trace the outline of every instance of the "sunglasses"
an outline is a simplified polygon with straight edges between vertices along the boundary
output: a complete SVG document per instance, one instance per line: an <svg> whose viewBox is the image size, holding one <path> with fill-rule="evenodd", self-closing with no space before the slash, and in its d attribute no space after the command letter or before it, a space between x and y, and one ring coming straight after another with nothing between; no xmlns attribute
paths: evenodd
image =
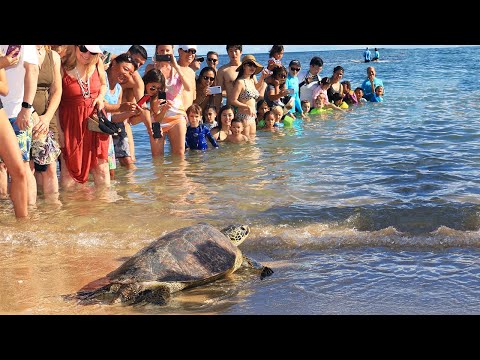
<svg viewBox="0 0 480 360"><path fill-rule="evenodd" d="M282 74L278 74L280 75L276 75L280 78L285 79L286 77L286 75Z"/></svg>
<svg viewBox="0 0 480 360"><path fill-rule="evenodd" d="M203 76L203 79L207 81L213 81L216 79L213 77Z"/></svg>
<svg viewBox="0 0 480 360"><path fill-rule="evenodd" d="M293 71L299 72L300 70L300 68L295 68L291 67L290 69Z"/></svg>
<svg viewBox="0 0 480 360"><path fill-rule="evenodd" d="M93 53L88 50L85 46L86 45L77 45L77 46L82 53L90 52L90 54L95 55L99 53Z"/></svg>
<svg viewBox="0 0 480 360"><path fill-rule="evenodd" d="M248 62L244 64L247 66L252 67L256 67L258 66L254 63L252 62Z"/></svg>
<svg viewBox="0 0 480 360"><path fill-rule="evenodd" d="M196 50L195 49L191 49L185 50L182 49L182 51L187 52L191 54L196 54Z"/></svg>
<svg viewBox="0 0 480 360"><path fill-rule="evenodd" d="M210 61L216 63L218 60L219 59L207 58L207 61Z"/></svg>

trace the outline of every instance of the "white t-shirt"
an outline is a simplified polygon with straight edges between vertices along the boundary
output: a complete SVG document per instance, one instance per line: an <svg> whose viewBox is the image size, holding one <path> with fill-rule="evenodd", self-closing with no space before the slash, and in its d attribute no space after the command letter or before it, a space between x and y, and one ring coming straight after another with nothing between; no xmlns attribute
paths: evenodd
<svg viewBox="0 0 480 360"><path fill-rule="evenodd" d="M8 118L15 118L21 110L21 103L23 102L24 90L24 80L26 71L24 66L24 62L37 65L39 64L38 56L35 45L22 45L19 55L20 57L19 61L17 65L5 68L7 81L9 89L9 92L7 96L0 96L2 102ZM4 55L8 49L8 45L0 45L0 49Z"/></svg>
<svg viewBox="0 0 480 360"><path fill-rule="evenodd" d="M320 86L317 81L313 81L308 84L306 84L299 88L300 96L300 100L306 100L311 101L312 107L314 103L312 101L314 91L318 89ZM303 82L308 75L310 75L310 74L309 70L298 75L299 83ZM319 80L321 79L320 74L317 74Z"/></svg>

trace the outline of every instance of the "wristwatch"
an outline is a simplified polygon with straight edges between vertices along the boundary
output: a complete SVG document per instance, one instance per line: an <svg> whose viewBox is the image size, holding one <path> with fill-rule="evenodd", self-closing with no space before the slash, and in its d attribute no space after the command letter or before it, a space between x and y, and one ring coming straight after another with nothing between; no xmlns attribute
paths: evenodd
<svg viewBox="0 0 480 360"><path fill-rule="evenodd" d="M22 102L21 106L24 108L30 109L31 107L32 109L32 105L26 102Z"/></svg>

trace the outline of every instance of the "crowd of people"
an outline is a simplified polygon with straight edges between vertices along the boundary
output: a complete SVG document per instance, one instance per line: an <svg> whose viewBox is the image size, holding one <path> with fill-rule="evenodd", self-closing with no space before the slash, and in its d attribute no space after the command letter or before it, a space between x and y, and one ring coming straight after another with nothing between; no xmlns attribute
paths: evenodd
<svg viewBox="0 0 480 360"><path fill-rule="evenodd" d="M342 66L335 66L331 76L320 77L324 61L318 56L312 57L308 68L303 71L299 60L291 60L287 67L282 64L284 49L282 45L272 45L267 65L260 64L253 55L242 56L242 45L226 45L229 62L219 67L219 54L210 50L205 57L197 56L197 45L156 45L152 63L147 66L142 77L138 71L148 59L147 50L140 45L134 45L124 54L109 54L97 45L0 45L0 197L12 199L16 218L28 217L29 206L36 204L37 194L43 195L46 201L59 202L59 189L67 190L88 182L90 176L96 187L108 187L118 164L128 169L135 169L135 145L131 127L142 123L149 135L152 157L163 156L166 144L170 145L172 155L183 157L186 150L205 150L210 146L218 148L221 142L241 143L250 141L258 130L273 130L281 126L290 126L295 118L307 119L312 114L331 111L347 111L349 107L366 101L377 102L383 101L383 82L377 78L374 67L368 67L365 81L353 90L349 81L342 81L345 71ZM114 135L91 127L91 123L103 118L115 128ZM59 177L57 166L58 161L60 165ZM206 67L200 67L206 59Z"/></svg>

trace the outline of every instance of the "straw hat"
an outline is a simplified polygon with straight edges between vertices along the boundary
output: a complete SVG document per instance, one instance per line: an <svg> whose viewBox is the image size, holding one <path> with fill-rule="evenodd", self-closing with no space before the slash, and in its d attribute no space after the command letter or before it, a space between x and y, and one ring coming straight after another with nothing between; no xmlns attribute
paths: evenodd
<svg viewBox="0 0 480 360"><path fill-rule="evenodd" d="M239 72L241 68L242 68L244 64L250 62L255 64L256 66L255 75L259 73L263 70L263 66L259 63L257 62L255 57L252 55L247 55L243 57L241 65L238 67L237 67L236 71Z"/></svg>

